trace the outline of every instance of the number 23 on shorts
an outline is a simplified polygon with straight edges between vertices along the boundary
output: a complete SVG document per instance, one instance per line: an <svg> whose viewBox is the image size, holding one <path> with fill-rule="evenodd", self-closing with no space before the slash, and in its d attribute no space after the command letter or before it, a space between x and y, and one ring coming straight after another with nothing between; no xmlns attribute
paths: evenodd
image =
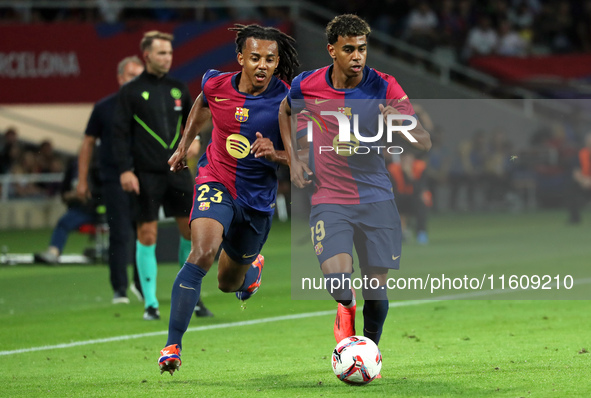
<svg viewBox="0 0 591 398"><path fill-rule="evenodd" d="M197 199L200 202L206 201L210 201L214 203L221 203L222 201L222 197L223 191L215 188L212 189L216 192L212 195L210 196L206 196L210 193L211 189L208 185L205 184L200 186L199 185L198 189L200 193Z"/></svg>

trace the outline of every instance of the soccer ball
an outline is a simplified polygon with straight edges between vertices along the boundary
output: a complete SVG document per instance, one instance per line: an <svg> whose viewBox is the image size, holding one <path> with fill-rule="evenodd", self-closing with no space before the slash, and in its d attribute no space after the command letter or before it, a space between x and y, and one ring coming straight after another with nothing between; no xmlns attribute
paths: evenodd
<svg viewBox="0 0 591 398"><path fill-rule="evenodd" d="M337 344L332 355L332 367L335 374L340 380L346 383L356 385L362 385L367 384L376 378L380 373L382 365L382 356L380 351L376 344L370 339L362 336L351 336L344 339Z"/></svg>

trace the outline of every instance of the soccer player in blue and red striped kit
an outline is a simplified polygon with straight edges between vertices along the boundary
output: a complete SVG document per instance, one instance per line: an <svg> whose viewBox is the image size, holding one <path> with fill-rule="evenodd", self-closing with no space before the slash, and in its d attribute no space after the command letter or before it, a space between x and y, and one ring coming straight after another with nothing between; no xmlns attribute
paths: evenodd
<svg viewBox="0 0 591 398"><path fill-rule="evenodd" d="M210 269L221 244L222 249L218 265L218 288L224 292L235 292L238 299L245 300L251 297L259 288L264 260L260 253L270 230L278 185L277 172L280 163L287 164L287 157L282 146L278 121L278 107L290 88L282 79L290 81L298 64L294 39L274 28L251 25L235 25L237 60L241 67L241 72L227 73L211 70L205 73L202 84L202 91L192 107L185 132L177 150L169 160L171 170L183 170L187 149L205 123L211 118L213 122L212 139L199 163L190 222L192 246L191 253L177 276L172 289L171 311L167 343L158 362L162 373L167 371L172 375L180 366L181 340L188 326L194 306L199 298L202 279Z"/></svg>
<svg viewBox="0 0 591 398"><path fill-rule="evenodd" d="M364 286L362 293L365 300L363 309L364 327L363 334L378 344L389 307L386 286L388 271L399 267L401 251L401 236L400 221L384 159L385 145L378 149L378 143L366 143L351 139L351 144L339 148L350 151L344 154L338 149L339 128L334 117L324 116L323 123L310 123L314 129L307 164L293 150L290 114L298 115L303 109L311 116L321 115L321 111L341 112L350 117L361 106L363 112L359 113L358 133L365 137L376 137L375 127L380 114L384 116L402 114L416 117L410 101L394 77L366 66L367 42L371 29L364 20L354 15L347 14L335 17L327 26L327 50L334 62L329 66L300 74L293 80L289 95L281 104L279 118L283 143L289 158L292 182L299 188L314 183L310 224L316 254L330 294L339 303L333 331L337 342L355 334L356 297L350 283L353 270L353 245L358 253L360 273L369 280L377 280L380 286L372 288ZM429 150L431 145L429 134L418 121L416 127L408 132L416 139L416 143L405 137L416 149ZM323 125L327 131L319 131Z"/></svg>

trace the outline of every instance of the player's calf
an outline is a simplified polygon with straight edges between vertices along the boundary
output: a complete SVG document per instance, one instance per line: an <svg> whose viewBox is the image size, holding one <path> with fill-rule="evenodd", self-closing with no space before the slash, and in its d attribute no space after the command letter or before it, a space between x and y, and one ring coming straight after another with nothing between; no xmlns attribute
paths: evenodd
<svg viewBox="0 0 591 398"><path fill-rule="evenodd" d="M355 335L355 318L356 310L355 293L351 286L351 273L332 273L324 275L325 279L326 287L328 291L338 304L337 312L333 329L335 338L339 342L345 338Z"/></svg>

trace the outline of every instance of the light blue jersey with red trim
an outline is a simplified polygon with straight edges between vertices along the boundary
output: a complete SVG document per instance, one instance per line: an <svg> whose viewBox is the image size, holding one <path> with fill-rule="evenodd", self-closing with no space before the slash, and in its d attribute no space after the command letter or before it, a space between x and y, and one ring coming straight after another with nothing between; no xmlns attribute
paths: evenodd
<svg viewBox="0 0 591 398"><path fill-rule="evenodd" d="M255 96L239 92L236 80L241 72L225 73L214 70L208 70L203 77L202 90L204 100L211 110L213 124L212 139L200 161L196 183L218 182L223 184L235 200L243 207L266 213L274 212L277 189L277 170L279 165L264 158L256 158L250 152L251 146L256 139L256 131L271 140L276 150L283 150L278 121L279 105L288 93L289 85L273 76L266 90L259 95Z"/></svg>
<svg viewBox="0 0 591 398"><path fill-rule="evenodd" d="M359 115L359 133L366 138L376 136L380 112L378 104L394 106L402 115L416 116L410 101L394 77L365 66L363 73L363 80L353 89L334 89L330 79L332 65L317 70L304 72L293 79L288 99L294 115L303 110L314 117L313 130L313 138L310 144L310 157L309 162L314 172L314 192L312 196L312 205L323 204L351 204L370 203L392 199L393 195L391 182L385 165L384 150L375 148L379 143L373 144L361 143L369 148L367 153L360 155L345 156L335 151L321 151L335 146L335 137L339 133L337 119L331 116L318 118L321 111L331 111L344 113L351 119L351 110L363 108ZM298 122L298 131L303 125L300 116Z"/></svg>

